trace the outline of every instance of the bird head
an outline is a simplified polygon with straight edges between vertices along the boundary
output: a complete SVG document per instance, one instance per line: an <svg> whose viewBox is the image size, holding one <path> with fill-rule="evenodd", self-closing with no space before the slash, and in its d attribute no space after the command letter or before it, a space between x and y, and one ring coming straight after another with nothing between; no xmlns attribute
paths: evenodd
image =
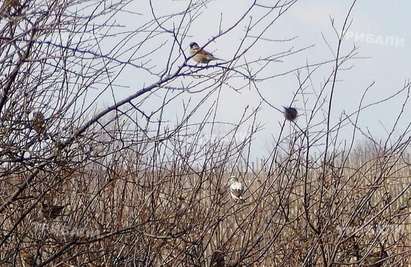
<svg viewBox="0 0 411 267"><path fill-rule="evenodd" d="M190 44L190 48L193 49L199 49L200 48L198 44L195 42L191 42Z"/></svg>
<svg viewBox="0 0 411 267"><path fill-rule="evenodd" d="M238 178L235 176L230 176L229 180L228 181L230 184L236 182L238 182Z"/></svg>

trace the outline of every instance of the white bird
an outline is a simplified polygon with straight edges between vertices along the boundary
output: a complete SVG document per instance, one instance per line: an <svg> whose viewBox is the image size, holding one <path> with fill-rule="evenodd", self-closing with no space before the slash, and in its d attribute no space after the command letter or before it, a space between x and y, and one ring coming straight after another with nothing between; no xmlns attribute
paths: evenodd
<svg viewBox="0 0 411 267"><path fill-rule="evenodd" d="M244 191L244 185L240 182L239 182L237 177L235 176L231 176L229 179L229 188L231 196L235 201L243 201L244 199L242 195L243 195Z"/></svg>

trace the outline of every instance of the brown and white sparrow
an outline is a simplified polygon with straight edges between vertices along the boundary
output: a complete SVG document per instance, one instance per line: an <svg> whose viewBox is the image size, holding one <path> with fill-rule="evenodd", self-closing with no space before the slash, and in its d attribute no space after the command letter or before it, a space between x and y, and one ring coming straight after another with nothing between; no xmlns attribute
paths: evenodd
<svg viewBox="0 0 411 267"><path fill-rule="evenodd" d="M40 135L44 134L45 130L46 130L45 119L45 118L42 112L34 112L33 114L32 125L33 129Z"/></svg>
<svg viewBox="0 0 411 267"><path fill-rule="evenodd" d="M191 42L190 45L190 54L195 62L199 63L203 63L206 64L213 60L222 60L218 58L217 58L211 53L203 49L201 49L199 45L195 42Z"/></svg>

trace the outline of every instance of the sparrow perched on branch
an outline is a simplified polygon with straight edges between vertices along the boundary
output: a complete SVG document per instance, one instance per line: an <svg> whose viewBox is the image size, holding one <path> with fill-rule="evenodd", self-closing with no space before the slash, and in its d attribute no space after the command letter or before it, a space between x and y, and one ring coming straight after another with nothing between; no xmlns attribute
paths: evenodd
<svg viewBox="0 0 411 267"><path fill-rule="evenodd" d="M206 64L213 60L222 60L218 58L217 58L211 53L203 49L201 49L199 45L195 42L191 42L190 45L190 53L192 57L193 55L193 60L197 62L198 63L204 63Z"/></svg>
<svg viewBox="0 0 411 267"><path fill-rule="evenodd" d="M293 121L297 118L298 113L296 109L293 107L287 107L283 106L284 110L284 116L286 120Z"/></svg>
<svg viewBox="0 0 411 267"><path fill-rule="evenodd" d="M32 125L33 129L40 135L44 133L46 129L45 120L45 118L42 112L34 112L33 114Z"/></svg>
<svg viewBox="0 0 411 267"><path fill-rule="evenodd" d="M244 185L240 182L239 182L237 177L235 176L231 176L229 179L229 188L231 196L235 201L242 201L244 200L243 195L245 188L244 190Z"/></svg>

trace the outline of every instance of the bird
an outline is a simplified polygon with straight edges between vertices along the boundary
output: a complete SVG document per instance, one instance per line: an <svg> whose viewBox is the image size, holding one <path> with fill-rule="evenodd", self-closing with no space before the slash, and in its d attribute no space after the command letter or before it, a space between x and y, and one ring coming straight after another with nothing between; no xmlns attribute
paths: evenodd
<svg viewBox="0 0 411 267"><path fill-rule="evenodd" d="M224 267L225 265L225 261L224 252L220 250L215 250L212 254L210 262L210 266L213 267Z"/></svg>
<svg viewBox="0 0 411 267"><path fill-rule="evenodd" d="M9 12L12 8L17 9L20 5L20 1L18 0L5 0L1 8L0 9L0 13L3 13L4 11Z"/></svg>
<svg viewBox="0 0 411 267"><path fill-rule="evenodd" d="M45 204L47 203L42 203L41 211L43 216L45 219L52 220L58 217L63 209L64 209L64 206L55 205Z"/></svg>
<svg viewBox="0 0 411 267"><path fill-rule="evenodd" d="M297 110L296 109L296 108L289 106L291 107L287 107L283 106L284 110L284 116L286 120L293 121L297 118L298 114Z"/></svg>
<svg viewBox="0 0 411 267"><path fill-rule="evenodd" d="M240 182L239 182L237 177L235 176L231 176L229 179L229 188L231 197L236 201L242 201L244 200L243 196L244 190L244 185Z"/></svg>
<svg viewBox="0 0 411 267"><path fill-rule="evenodd" d="M42 135L45 131L46 130L45 119L43 113L39 112L34 112L33 114L32 125L33 129L38 133L36 134Z"/></svg>
<svg viewBox="0 0 411 267"><path fill-rule="evenodd" d="M198 63L203 63L208 64L210 61L215 60L222 60L218 58L217 58L211 53L203 49L201 49L199 45L195 42L191 42L190 45L190 53L193 58L194 61Z"/></svg>
<svg viewBox="0 0 411 267"><path fill-rule="evenodd" d="M32 255L28 252L24 250L23 250L21 251L20 252L20 256L21 264L23 267L30 266L36 266L36 257Z"/></svg>

